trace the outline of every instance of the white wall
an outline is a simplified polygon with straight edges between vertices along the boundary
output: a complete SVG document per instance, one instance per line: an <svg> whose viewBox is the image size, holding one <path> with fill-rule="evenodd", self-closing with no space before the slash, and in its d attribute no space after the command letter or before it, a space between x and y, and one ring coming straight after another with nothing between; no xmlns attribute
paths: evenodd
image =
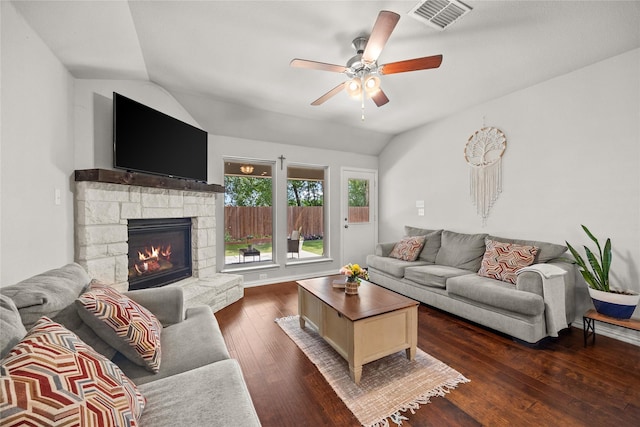
<svg viewBox="0 0 640 427"><path fill-rule="evenodd" d="M246 284L250 285L276 282L280 280L294 280L301 277L310 277L330 273L337 274L341 264L341 254L340 237L341 229L340 212L341 170L343 166L376 170L378 166L378 159L374 156L340 152L321 148L311 148L271 142L210 135L209 177L215 182L222 184L224 179L223 158L244 158L274 162L274 174L276 189L274 205L282 207L287 206L286 183L287 164L303 164L330 168L325 198L325 202L328 206L328 216L329 224L328 231L325 235L325 244L328 245L330 260L318 263L286 263L286 249L283 242L288 233L286 218L282 212L274 218L276 239L274 243L279 262L275 268L242 271ZM224 204L221 195L217 204L217 253L217 266L224 266ZM286 158L282 170L278 158L282 155ZM260 278L260 274L267 274L266 278ZM282 237L281 241L276 240L278 236Z"/></svg>
<svg viewBox="0 0 640 427"><path fill-rule="evenodd" d="M596 236L612 238L614 252L613 283L640 292L640 78L640 48L478 106L398 136L380 155L380 241L393 241L402 236L402 228L406 224L428 228L444 228L462 232L485 232L501 236L581 245L590 243L579 226L586 224ZM469 169L463 157L463 150L468 137L483 126L483 121L502 130L507 136L507 147L503 160L503 191L490 213L487 225L483 228L469 197ZM583 284L576 309L579 317L590 304ZM418 218L415 200L424 200L426 215Z"/></svg>
<svg viewBox="0 0 640 427"><path fill-rule="evenodd" d="M77 79L75 86L75 139L76 143L75 156L76 169L89 169L94 168L113 169L113 91L118 93L171 116L197 127L202 128L177 101L163 88L153 83L144 81Z"/></svg>
<svg viewBox="0 0 640 427"><path fill-rule="evenodd" d="M10 2L1 2L1 51L2 59L1 136L2 152L0 177L2 202L1 209L1 261L0 284L8 285L37 273L56 267L73 260L73 204L70 178L73 174L73 78L26 23ZM55 189L60 190L60 206L54 203Z"/></svg>

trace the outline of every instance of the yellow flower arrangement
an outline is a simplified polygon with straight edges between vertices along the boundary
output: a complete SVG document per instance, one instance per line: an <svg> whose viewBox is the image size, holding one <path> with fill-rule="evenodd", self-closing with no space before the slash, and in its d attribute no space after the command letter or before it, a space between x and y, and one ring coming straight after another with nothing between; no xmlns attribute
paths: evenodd
<svg viewBox="0 0 640 427"><path fill-rule="evenodd" d="M347 276L347 282L357 282L359 283L361 279L364 280L368 280L369 278L368 271L359 266L359 264L353 264L349 264L344 266L340 269L340 274Z"/></svg>

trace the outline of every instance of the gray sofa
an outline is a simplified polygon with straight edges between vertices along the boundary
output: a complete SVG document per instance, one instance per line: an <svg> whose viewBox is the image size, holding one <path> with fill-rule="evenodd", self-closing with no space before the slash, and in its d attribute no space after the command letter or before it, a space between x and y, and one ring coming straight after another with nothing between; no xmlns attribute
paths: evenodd
<svg viewBox="0 0 640 427"><path fill-rule="evenodd" d="M135 383L147 402L139 422L140 426L236 426L261 426L238 362L230 358L221 331L210 307L201 306L183 309L182 289L175 287L166 287L127 292L126 295L153 313L162 324L161 341L162 359L159 372L153 373L129 361L94 333L79 317L74 301L88 286L90 279L82 267L75 263L32 277L14 285L0 288L0 295L2 299L0 332L3 358L41 316L47 316L76 334L80 339L120 367L123 373Z"/></svg>
<svg viewBox="0 0 640 427"><path fill-rule="evenodd" d="M534 246L538 248L533 265L546 263L565 271L561 276L564 283L564 301L556 297L564 306L562 312L566 314L566 322L561 327L569 326L574 318L576 272L573 265L558 259L568 250L565 246L544 242L504 238L485 234L467 234L444 230L432 230L406 226L405 231L406 236L427 236L424 246L415 262L388 257L397 242L381 243L377 245L375 254L367 255L367 264L370 281L411 298L501 332L528 343L535 343L548 336L558 335L548 327L550 307L555 304L549 291L545 295L542 275L536 272L528 271L518 274L515 284L478 275L488 240Z"/></svg>

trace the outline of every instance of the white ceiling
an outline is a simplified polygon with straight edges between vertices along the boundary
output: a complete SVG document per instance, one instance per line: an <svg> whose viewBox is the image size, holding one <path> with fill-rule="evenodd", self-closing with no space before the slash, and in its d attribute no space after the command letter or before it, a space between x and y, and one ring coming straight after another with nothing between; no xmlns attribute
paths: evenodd
<svg viewBox="0 0 640 427"><path fill-rule="evenodd" d="M13 1L17 9L76 78L149 80L168 90L209 133L378 154L391 137L417 126L619 54L640 47L640 1L465 1L473 10L445 31L437 31L406 15L417 1L109 1ZM437 69L382 76L382 87L391 101L379 109L370 99L365 102L365 122L360 120L360 103L341 93L317 108L309 103L347 78L342 74L288 67L294 57L343 65L355 53L350 45L354 37L369 33L380 9L398 12L402 16L380 57L379 64L443 53L443 64ZM345 140L354 141L351 149L345 147Z"/></svg>

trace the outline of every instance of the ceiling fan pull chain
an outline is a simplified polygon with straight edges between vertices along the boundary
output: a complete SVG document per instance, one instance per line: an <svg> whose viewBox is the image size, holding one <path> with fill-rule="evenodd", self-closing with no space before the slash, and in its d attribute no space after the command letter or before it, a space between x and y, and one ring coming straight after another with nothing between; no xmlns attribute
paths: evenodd
<svg viewBox="0 0 640 427"><path fill-rule="evenodd" d="M361 89L362 87L361 94L361 111L362 109L361 120L363 121L365 120L365 116L364 109L365 109L364 102L365 97L364 82L364 76L365 75L361 76Z"/></svg>

